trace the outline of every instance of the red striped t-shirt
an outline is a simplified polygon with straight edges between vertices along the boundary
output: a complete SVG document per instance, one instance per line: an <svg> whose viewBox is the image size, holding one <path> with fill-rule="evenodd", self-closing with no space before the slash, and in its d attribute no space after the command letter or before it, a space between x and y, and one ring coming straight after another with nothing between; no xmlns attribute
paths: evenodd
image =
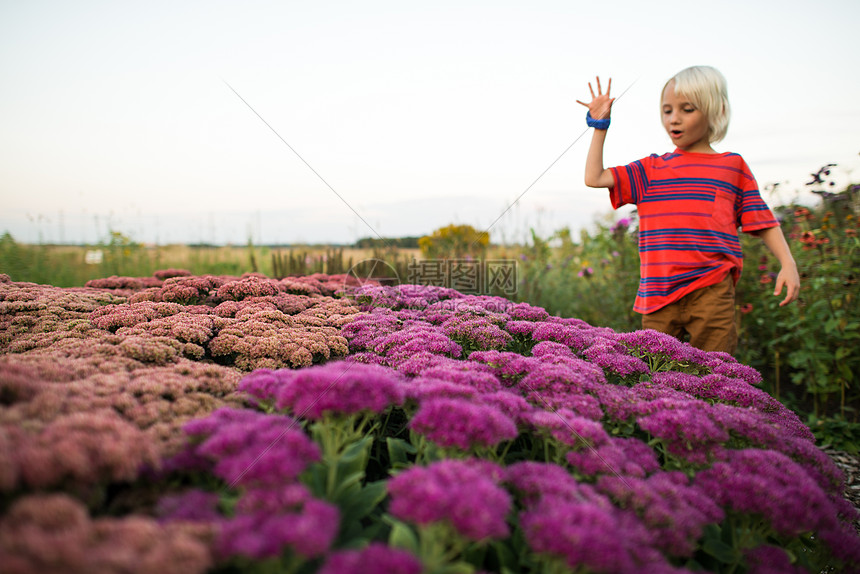
<svg viewBox="0 0 860 574"><path fill-rule="evenodd" d="M742 268L742 255L738 231L750 232L777 226L778 222L761 197L756 181L742 157L734 153L708 154L676 151L659 156L655 154L625 166L611 168L615 184L609 191L614 209L626 204L636 204L639 217L640 283L633 309L642 314L654 312L693 291L719 282L730 272L738 282Z"/></svg>

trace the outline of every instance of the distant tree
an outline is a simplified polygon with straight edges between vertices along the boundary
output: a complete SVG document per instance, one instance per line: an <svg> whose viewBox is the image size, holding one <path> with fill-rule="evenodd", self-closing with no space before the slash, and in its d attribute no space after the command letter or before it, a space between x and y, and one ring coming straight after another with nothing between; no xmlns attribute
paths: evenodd
<svg viewBox="0 0 860 574"><path fill-rule="evenodd" d="M489 234L485 231L479 231L469 225L456 225L452 224L435 230L431 235L422 237L418 241L422 254L427 258L450 259L459 259L471 257L479 258L484 255L489 244Z"/></svg>
<svg viewBox="0 0 860 574"><path fill-rule="evenodd" d="M367 237L357 240L354 244L355 248L368 249L379 249L394 248L413 249L419 247L419 237L415 236L406 236L408 237L390 238Z"/></svg>

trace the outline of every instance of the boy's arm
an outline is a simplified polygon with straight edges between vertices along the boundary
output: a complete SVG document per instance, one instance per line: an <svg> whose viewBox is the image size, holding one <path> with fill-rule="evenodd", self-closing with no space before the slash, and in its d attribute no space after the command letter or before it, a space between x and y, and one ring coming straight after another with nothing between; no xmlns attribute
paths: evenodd
<svg viewBox="0 0 860 574"><path fill-rule="evenodd" d="M595 128L586 161L585 174L585 184L590 187L599 188L612 188L615 183L611 170L603 168L603 150L607 129L599 129ZM589 104L578 100L578 103L588 108L592 119L610 119L611 106L615 98L610 98L611 77L609 81L606 94L602 93L599 77L597 79L598 94L595 96L591 83L589 84L592 100Z"/></svg>
<svg viewBox="0 0 860 574"><path fill-rule="evenodd" d="M800 287L800 280L796 264L780 227L776 226L756 232L781 265L781 269L776 279L774 295L779 295L785 286L786 296L779 306L787 305L798 298Z"/></svg>
<svg viewBox="0 0 860 574"><path fill-rule="evenodd" d="M612 188L615 184L613 175L611 169L605 169L603 163L603 151L607 130L594 129L591 144L586 159L585 176L584 181L586 186L594 188Z"/></svg>

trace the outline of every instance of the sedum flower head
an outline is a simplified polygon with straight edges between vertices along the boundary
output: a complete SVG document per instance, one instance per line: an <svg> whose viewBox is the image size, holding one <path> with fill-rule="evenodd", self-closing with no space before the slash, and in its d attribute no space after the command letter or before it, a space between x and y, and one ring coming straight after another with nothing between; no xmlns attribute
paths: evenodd
<svg viewBox="0 0 860 574"><path fill-rule="evenodd" d="M342 550L329 554L321 568L318 574L421 574L423 567L419 559L405 550L396 549L377 542L373 542L364 548L357 550Z"/></svg>
<svg viewBox="0 0 860 574"><path fill-rule="evenodd" d="M388 489L391 499L389 510L395 517L421 525L425 525L437 522L447 522L463 536L474 541L505 538L509 533L506 517L511 505L510 495L497 483L502 471L487 461L477 465L474 460L443 460L426 467L413 467L399 474L388 482Z"/></svg>
<svg viewBox="0 0 860 574"><path fill-rule="evenodd" d="M405 390L402 377L394 370L380 366L353 362L339 361L299 370L263 371L251 374L240 383L239 390L246 392L257 399L265 401L273 400L277 408L288 410L297 416L313 420L319 419L327 412L343 415L349 415L360 412L381 413L391 406L402 404L405 398Z"/></svg>
<svg viewBox="0 0 860 574"><path fill-rule="evenodd" d="M306 436L295 420L282 415L269 415L250 410L222 408L205 418L192 421L185 426L185 432L199 440L182 459L208 461L212 466L212 472L231 485L263 486L277 484L296 478L312 463L320 459L320 448Z"/></svg>
<svg viewBox="0 0 860 574"><path fill-rule="evenodd" d="M519 434L515 422L500 410L489 404L482 404L461 398L432 398L424 401L410 422L410 427L443 447L455 447L466 450L473 446L492 447L505 440L512 440Z"/></svg>
<svg viewBox="0 0 860 574"><path fill-rule="evenodd" d="M254 559L263 559L281 556L287 548L299 556L308 559L324 555L334 542L339 526L339 513L337 507L321 500L309 499L298 508L292 511L273 512L267 509L245 514L241 514L220 523L216 549L221 557L242 556Z"/></svg>

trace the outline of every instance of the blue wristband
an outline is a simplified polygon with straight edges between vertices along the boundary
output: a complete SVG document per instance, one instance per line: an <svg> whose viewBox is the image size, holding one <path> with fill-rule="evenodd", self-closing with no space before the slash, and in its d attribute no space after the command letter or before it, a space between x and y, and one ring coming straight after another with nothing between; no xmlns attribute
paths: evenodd
<svg viewBox="0 0 860 574"><path fill-rule="evenodd" d="M596 120L590 115L590 111L587 112L586 121L588 126L600 130L605 130L609 128L610 122L610 118L605 118Z"/></svg>

